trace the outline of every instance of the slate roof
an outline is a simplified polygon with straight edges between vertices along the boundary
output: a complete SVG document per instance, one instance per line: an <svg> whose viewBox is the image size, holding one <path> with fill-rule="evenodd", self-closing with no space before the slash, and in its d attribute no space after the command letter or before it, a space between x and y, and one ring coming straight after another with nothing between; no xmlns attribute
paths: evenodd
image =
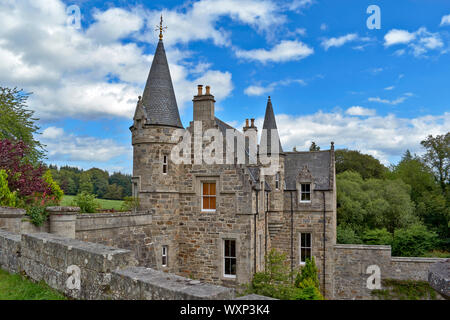
<svg viewBox="0 0 450 320"><path fill-rule="evenodd" d="M263 126L263 130L267 130L267 135L262 134L261 136L260 149L262 153L270 153L271 148L272 144L271 130L273 130L273 129L278 131L272 104L270 97L270 96L268 98L265 115ZM278 139L279 148L279 152L282 153L283 151L280 140Z"/></svg>
<svg viewBox="0 0 450 320"><path fill-rule="evenodd" d="M317 151L315 152L288 152L284 154L286 155L285 162L285 175L286 189L291 190L296 189L296 180L301 170L302 170L305 165L311 173L315 186L315 190L330 190L330 173L331 151Z"/></svg>
<svg viewBox="0 0 450 320"><path fill-rule="evenodd" d="M183 128L180 118L179 112L173 87L168 64L163 43L163 41L159 40L153 60L142 98L142 104L146 111L147 115L147 119L146 123L152 125L165 125L175 127Z"/></svg>

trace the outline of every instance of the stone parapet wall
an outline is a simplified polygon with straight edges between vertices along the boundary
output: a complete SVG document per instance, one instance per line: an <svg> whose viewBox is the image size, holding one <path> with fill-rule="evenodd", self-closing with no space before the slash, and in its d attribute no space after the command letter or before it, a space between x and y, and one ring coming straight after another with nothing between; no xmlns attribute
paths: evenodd
<svg viewBox="0 0 450 320"><path fill-rule="evenodd" d="M230 299L234 297L235 290L203 283L164 272L142 267L136 267L137 262L132 251L110 247L95 243L90 243L53 234L44 233L28 234L17 234L0 229L0 268L16 273L23 273L35 281L44 281L51 287L70 297L78 299L138 299L159 300L182 299Z"/></svg>
<svg viewBox="0 0 450 320"><path fill-rule="evenodd" d="M412 280L421 281L427 281L428 270L432 264L446 259L434 258L400 257L391 257L391 246L365 245L345 245L339 244L334 246L334 299L375 299L367 285L368 278L375 272L367 269L370 266L377 266L380 271L380 279Z"/></svg>

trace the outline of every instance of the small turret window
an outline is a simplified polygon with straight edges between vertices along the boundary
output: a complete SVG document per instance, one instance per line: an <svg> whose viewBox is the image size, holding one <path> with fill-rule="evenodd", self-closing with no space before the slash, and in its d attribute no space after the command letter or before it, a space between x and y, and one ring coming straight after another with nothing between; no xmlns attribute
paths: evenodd
<svg viewBox="0 0 450 320"><path fill-rule="evenodd" d="M163 174L167 174L168 170L168 159L167 155L164 155L163 158L163 164L162 171L163 169Z"/></svg>
<svg viewBox="0 0 450 320"><path fill-rule="evenodd" d="M280 189L280 173L278 173L280 172L276 173L275 178L275 189L278 190Z"/></svg>

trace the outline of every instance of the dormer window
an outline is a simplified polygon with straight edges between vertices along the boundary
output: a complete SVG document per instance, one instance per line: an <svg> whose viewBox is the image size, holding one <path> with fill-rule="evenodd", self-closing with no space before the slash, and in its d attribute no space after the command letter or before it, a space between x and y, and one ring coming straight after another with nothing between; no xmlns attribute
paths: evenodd
<svg viewBox="0 0 450 320"><path fill-rule="evenodd" d="M309 183L303 183L301 184L300 195L300 202L303 203L307 203L311 202L311 184Z"/></svg>
<svg viewBox="0 0 450 320"><path fill-rule="evenodd" d="M278 190L280 189L280 174L278 171L275 176L275 189Z"/></svg>
<svg viewBox="0 0 450 320"><path fill-rule="evenodd" d="M167 155L164 155L163 158L163 164L162 168L163 174L167 174L168 170L168 159Z"/></svg>

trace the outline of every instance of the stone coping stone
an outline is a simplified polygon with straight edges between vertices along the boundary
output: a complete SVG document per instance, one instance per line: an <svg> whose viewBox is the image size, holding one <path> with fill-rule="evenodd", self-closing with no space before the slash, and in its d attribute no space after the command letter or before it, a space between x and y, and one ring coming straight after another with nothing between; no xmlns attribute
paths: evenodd
<svg viewBox="0 0 450 320"><path fill-rule="evenodd" d="M113 272L113 276L125 277L130 279L135 283L139 283L141 288L140 299L158 299L158 297L166 296L167 299L212 300L225 300L234 298L234 289L224 287L201 282L196 280L189 279L184 277L145 267L131 267ZM165 295L162 291L166 291Z"/></svg>
<svg viewBox="0 0 450 320"><path fill-rule="evenodd" d="M274 298L260 295L254 294L249 294L249 295L238 297L232 300L279 300Z"/></svg>
<svg viewBox="0 0 450 320"><path fill-rule="evenodd" d="M75 214L78 212L80 212L80 208L79 207L61 206L54 206L52 207L47 207L46 210L48 212L51 214L53 213L60 214Z"/></svg>
<svg viewBox="0 0 450 320"><path fill-rule="evenodd" d="M20 217L26 215L26 210L21 208L16 208L10 207L0 206L0 218L5 218Z"/></svg>
<svg viewBox="0 0 450 320"><path fill-rule="evenodd" d="M14 242L20 244L21 239L21 235L19 234L14 233L1 229L0 230L0 248L4 248L6 247L5 243L8 242Z"/></svg>
<svg viewBox="0 0 450 320"><path fill-rule="evenodd" d="M117 212L113 213L109 212L103 213L81 213L77 215L77 219L87 219L98 218L117 217L137 216L146 215L150 215L147 213L136 213L130 212L126 211L128 212Z"/></svg>
<svg viewBox="0 0 450 320"><path fill-rule="evenodd" d="M447 259L443 258L423 257L392 257L391 260L393 262L405 262L424 263L432 263L444 261Z"/></svg>
<svg viewBox="0 0 450 320"><path fill-rule="evenodd" d="M22 255L45 264L51 262L45 259L49 257L55 257L63 261L65 265L75 265L99 272L110 272L117 269L135 265L134 254L131 250L119 249L96 243L86 242L61 236L55 234L43 233L35 233L31 234L22 234L22 241L24 244L22 248Z"/></svg>
<svg viewBox="0 0 450 320"><path fill-rule="evenodd" d="M433 289L434 289L446 298L446 299L450 299L450 258L445 260L434 264L430 266L428 274L428 281Z"/></svg>
<svg viewBox="0 0 450 320"><path fill-rule="evenodd" d="M368 245L348 244L335 244L334 247L336 249L349 249L368 250L391 250L391 246L387 245Z"/></svg>

